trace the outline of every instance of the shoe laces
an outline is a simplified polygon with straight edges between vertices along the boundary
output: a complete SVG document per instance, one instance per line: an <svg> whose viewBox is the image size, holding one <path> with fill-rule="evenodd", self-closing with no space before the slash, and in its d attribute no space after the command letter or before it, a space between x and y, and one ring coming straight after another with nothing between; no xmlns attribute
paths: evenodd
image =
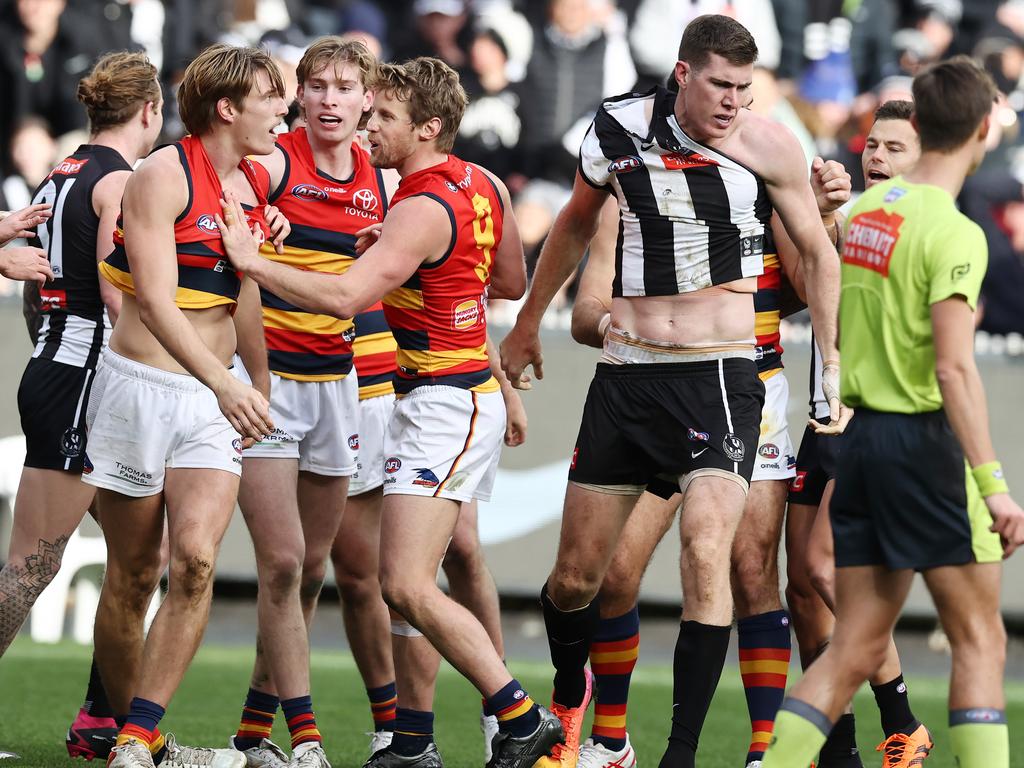
<svg viewBox="0 0 1024 768"><path fill-rule="evenodd" d="M572 716L574 710L554 703L552 712L558 716L563 728L564 741L556 743L551 751L551 757L563 764L569 752L568 744L579 744L580 729L584 718Z"/></svg>
<svg viewBox="0 0 1024 768"><path fill-rule="evenodd" d="M921 765L927 754L919 749L920 745L907 734L901 732L897 732L888 737L876 747L876 751L883 752L883 768L908 768Z"/></svg>
<svg viewBox="0 0 1024 768"><path fill-rule="evenodd" d="M292 761L288 765L289 768L330 768L330 765L321 746L317 746L309 748L298 755L293 753Z"/></svg>
<svg viewBox="0 0 1024 768"><path fill-rule="evenodd" d="M127 757L132 766L139 766L139 768L148 768L152 763L152 756L147 746L139 740L133 738L120 745L114 746L110 752Z"/></svg>
<svg viewBox="0 0 1024 768"><path fill-rule="evenodd" d="M578 761L577 765L581 768L595 768L604 764L604 750L591 739L588 739L580 745Z"/></svg>
<svg viewBox="0 0 1024 768"><path fill-rule="evenodd" d="M216 753L214 749L178 745L173 734L165 734L165 745L167 749L167 756L161 765L172 766L212 766Z"/></svg>

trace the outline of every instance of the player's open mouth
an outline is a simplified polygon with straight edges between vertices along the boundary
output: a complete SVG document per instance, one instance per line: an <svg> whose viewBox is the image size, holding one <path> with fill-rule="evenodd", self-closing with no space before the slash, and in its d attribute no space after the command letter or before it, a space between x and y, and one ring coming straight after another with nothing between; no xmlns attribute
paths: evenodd
<svg viewBox="0 0 1024 768"><path fill-rule="evenodd" d="M714 121L721 127L728 127L734 119L735 115L722 115L718 114L713 116Z"/></svg>
<svg viewBox="0 0 1024 768"><path fill-rule="evenodd" d="M877 170L868 170L868 179L872 181L880 181L887 180L891 177L882 171L875 169Z"/></svg>
<svg viewBox="0 0 1024 768"><path fill-rule="evenodd" d="M342 124L341 118L329 115L323 115L319 117L319 122L324 125L329 126L334 126Z"/></svg>

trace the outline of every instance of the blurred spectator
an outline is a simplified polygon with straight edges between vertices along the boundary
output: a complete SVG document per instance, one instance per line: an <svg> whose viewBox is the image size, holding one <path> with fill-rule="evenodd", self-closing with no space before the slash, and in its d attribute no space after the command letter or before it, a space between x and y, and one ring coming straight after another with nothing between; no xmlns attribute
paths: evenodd
<svg viewBox="0 0 1024 768"><path fill-rule="evenodd" d="M10 165L14 171L2 181L4 195L10 206L9 210L17 210L28 206L31 202L32 191L39 185L56 163L57 146L46 122L41 118L34 116L27 116L19 121L14 127L10 145Z"/></svg>
<svg viewBox="0 0 1024 768"><path fill-rule="evenodd" d="M469 47L469 70L463 74L462 81L470 100L461 124L453 152L465 160L486 166L509 185L514 195L517 185L511 179L518 168L518 147L521 131L521 122L518 114L519 98L508 76L508 48L500 28L493 26L481 26Z"/></svg>
<svg viewBox="0 0 1024 768"><path fill-rule="evenodd" d="M335 7L336 25L330 32L311 30L315 35L328 34L361 35L361 39L372 39L376 46L375 55L379 58L384 58L388 45L388 26L387 19L382 10L374 3L367 0L340 0L340 2L325 3Z"/></svg>
<svg viewBox="0 0 1024 768"><path fill-rule="evenodd" d="M1024 189L1021 182L1004 169L976 173L967 179L959 199L961 210L984 229L989 249L989 262L981 293L981 329L995 334L1024 333L1024 303L1021 299L1024 294Z"/></svg>
<svg viewBox="0 0 1024 768"><path fill-rule="evenodd" d="M904 73L913 75L929 64L950 55L957 28L962 16L963 7L959 0L918 0L909 27L900 30L893 36L893 43L899 54L899 65Z"/></svg>
<svg viewBox="0 0 1024 768"><path fill-rule="evenodd" d="M550 228L558 212L568 199L575 174L579 146L602 98L629 90L634 84L636 73L626 45L614 45L600 25L589 0L549 0L547 25L534 33L534 48L521 89L520 115L522 122L522 171L530 179L516 202L516 215L529 262Z"/></svg>
<svg viewBox="0 0 1024 768"><path fill-rule="evenodd" d="M752 85L752 97L751 110L761 115L781 123L789 128L800 142L809 166L812 159L817 153L817 148L813 137L798 115L796 110L781 88L775 72L759 66L755 67Z"/></svg>
<svg viewBox="0 0 1024 768"><path fill-rule="evenodd" d="M808 0L808 23L804 35L804 54L808 66L829 56L843 58L848 57L857 92L868 91L884 78L898 73L892 38L896 25L896 13L891 0Z"/></svg>
<svg viewBox="0 0 1024 768"><path fill-rule="evenodd" d="M758 64L771 69L778 67L781 53L781 40L771 0L691 0L683 3L678 0L641 0L628 38L640 78L640 88L644 90L652 85L662 83L675 65L681 36L684 28L692 19L705 14L724 14L733 17L747 28L755 39L759 53Z"/></svg>
<svg viewBox="0 0 1024 768"><path fill-rule="evenodd" d="M396 58L400 61L420 56L431 56L439 58L455 69L461 69L466 66L467 58L464 38L471 33L467 25L469 18L469 10L464 0L415 0L413 7L414 21L411 35L401 45L396 53Z"/></svg>
<svg viewBox="0 0 1024 768"><path fill-rule="evenodd" d="M794 81L799 77L803 66L803 37L808 18L807 0L772 0L772 6L780 37L780 51L778 65L774 72L778 79L784 81Z"/></svg>
<svg viewBox="0 0 1024 768"><path fill-rule="evenodd" d="M78 16L70 9L65 12L65 0L16 0L13 14L5 14L0 21L0 38L5 42L0 51L0 82L4 83L0 98L0 146L9 147L15 122L28 115L38 115L47 121L56 135L86 126L85 112L75 98L76 83L91 65L94 51L88 38L88 26L77 22ZM10 164L5 164L5 170L10 171Z"/></svg>

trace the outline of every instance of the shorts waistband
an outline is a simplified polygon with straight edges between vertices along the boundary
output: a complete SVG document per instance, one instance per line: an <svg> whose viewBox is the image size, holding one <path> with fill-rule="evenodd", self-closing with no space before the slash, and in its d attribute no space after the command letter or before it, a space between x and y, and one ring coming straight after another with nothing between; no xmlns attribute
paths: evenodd
<svg viewBox="0 0 1024 768"><path fill-rule="evenodd" d="M755 360L754 340L715 342L708 342L697 344L676 344L646 339L613 327L608 330L605 339L601 362L612 365L652 364L667 363L671 364L688 363L736 358Z"/></svg>
<svg viewBox="0 0 1024 768"><path fill-rule="evenodd" d="M107 367L121 375L151 384L182 392L196 393L207 389L205 385L193 376L164 370L147 365L118 354L108 347L102 352L101 365Z"/></svg>
<svg viewBox="0 0 1024 768"><path fill-rule="evenodd" d="M595 378L605 379L618 378L627 378L633 380L643 378L662 379L708 377L719 377L720 365L724 374L749 376L756 379L757 371L754 361L740 357L717 360L700 360L687 362L651 363L640 365L627 365L599 362L596 367Z"/></svg>

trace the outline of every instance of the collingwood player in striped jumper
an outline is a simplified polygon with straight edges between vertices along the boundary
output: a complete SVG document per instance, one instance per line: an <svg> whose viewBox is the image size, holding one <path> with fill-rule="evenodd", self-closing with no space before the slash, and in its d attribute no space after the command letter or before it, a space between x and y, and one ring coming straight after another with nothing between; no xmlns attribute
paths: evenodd
<svg viewBox="0 0 1024 768"><path fill-rule="evenodd" d="M120 292L98 279L97 262L109 254L123 190L135 161L150 151L162 126L162 98L156 70L143 54L122 52L105 55L78 85L78 99L85 105L90 120L91 138L53 169L35 192L33 204L52 206L52 218L38 227L31 243L47 253L53 275L41 288L42 325L37 345L24 373L18 393L18 403L26 444L26 458L14 511L15 517L8 561L0 577L0 653L6 650L36 599L57 573L65 545L92 502L95 489L80 480L92 468L86 456L85 410L100 353L120 307ZM88 700L93 706L80 712L67 737L70 755L105 758L116 730L94 663Z"/></svg>
<svg viewBox="0 0 1024 768"><path fill-rule="evenodd" d="M662 766L693 767L699 732L723 666L732 618L729 572L731 542L743 510L756 450L764 391L754 360L754 292L771 239L770 216L775 208L803 258L811 299L812 317L829 364L826 369L834 418L839 418L835 332L838 285L835 252L819 219L800 147L787 129L742 109L747 104L757 48L747 29L728 17L697 17L684 31L674 75L679 94L657 88L643 95L629 94L603 103L584 141L573 195L547 239L530 294L514 328L502 345L502 363L511 381L519 382L527 364L542 377L538 322L556 290L576 266L595 231L605 195L616 196L620 215L612 305L604 354L590 389L569 474L558 559L541 596L555 670L554 706L570 739L578 734L588 696L584 667L599 618L598 590L624 523L649 481L660 475L678 483L684 495L681 521L684 610L674 661L675 686L671 736ZM566 768L575 764L573 743L553 758Z"/></svg>

